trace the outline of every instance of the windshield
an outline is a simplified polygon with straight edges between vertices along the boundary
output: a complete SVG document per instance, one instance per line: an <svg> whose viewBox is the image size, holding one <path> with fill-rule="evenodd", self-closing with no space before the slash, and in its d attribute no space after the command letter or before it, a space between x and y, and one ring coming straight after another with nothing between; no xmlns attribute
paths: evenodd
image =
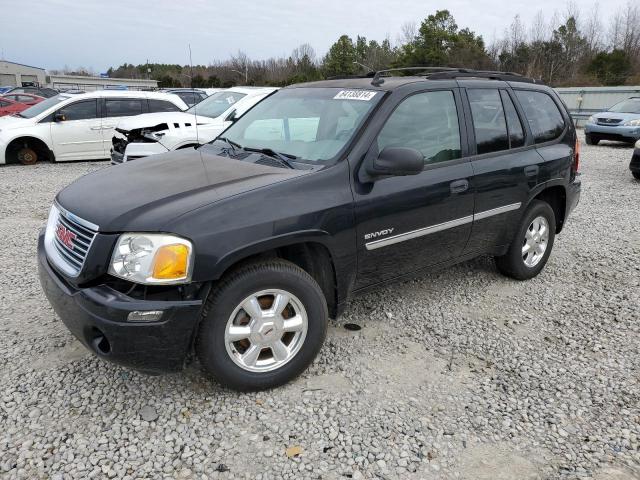
<svg viewBox="0 0 640 480"><path fill-rule="evenodd" d="M632 98L634 99L629 99L621 102L615 105L609 109L610 112L621 113L640 114L640 98Z"/></svg>
<svg viewBox="0 0 640 480"><path fill-rule="evenodd" d="M224 137L246 148L259 149L268 149L303 160L315 162L327 162L335 158L354 135L364 120L384 95L380 92L361 90L347 90L336 88L294 88L281 90L259 103L224 132Z"/></svg>
<svg viewBox="0 0 640 480"><path fill-rule="evenodd" d="M245 94L229 91L223 91L214 94L208 97L187 110L185 112L212 118L215 118L219 116L241 99L246 96Z"/></svg>
<svg viewBox="0 0 640 480"><path fill-rule="evenodd" d="M58 95L42 101L39 103L31 107L20 112L18 115L24 118L32 118L42 113L50 108L55 105L72 97L64 95Z"/></svg>

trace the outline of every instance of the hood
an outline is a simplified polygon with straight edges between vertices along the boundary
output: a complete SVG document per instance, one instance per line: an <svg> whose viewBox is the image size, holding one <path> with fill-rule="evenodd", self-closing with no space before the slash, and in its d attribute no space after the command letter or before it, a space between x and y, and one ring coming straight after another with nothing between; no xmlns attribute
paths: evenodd
<svg viewBox="0 0 640 480"><path fill-rule="evenodd" d="M195 116L191 114L183 112L160 112L156 113L142 114L123 119L117 126L118 130L128 131L145 128L150 128L163 123L177 123L188 122L192 123L197 120L198 125L202 125L214 123L221 123L221 120L203 116Z"/></svg>
<svg viewBox="0 0 640 480"><path fill-rule="evenodd" d="M594 118L599 118L616 119L624 121L632 120L640 118L640 114L630 113L621 113L606 111L594 114Z"/></svg>
<svg viewBox="0 0 640 480"><path fill-rule="evenodd" d="M100 232L149 231L167 231L164 227L179 216L192 210L238 194L309 173L303 170L293 170L255 164L223 157L193 149L185 149L157 155L106 168L82 177L60 192L56 198L59 204L68 211L99 226Z"/></svg>
<svg viewBox="0 0 640 480"><path fill-rule="evenodd" d="M16 116L7 115L0 118L0 129L21 128L19 127L30 126L34 124L33 119L29 119Z"/></svg>

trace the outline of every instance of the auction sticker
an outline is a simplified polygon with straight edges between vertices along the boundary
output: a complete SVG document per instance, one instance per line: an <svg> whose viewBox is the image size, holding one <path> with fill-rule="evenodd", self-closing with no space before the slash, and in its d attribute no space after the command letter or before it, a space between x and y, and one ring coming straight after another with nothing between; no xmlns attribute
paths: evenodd
<svg viewBox="0 0 640 480"><path fill-rule="evenodd" d="M361 90L341 90L333 99L346 100L350 100L369 101L375 96L377 92L373 91Z"/></svg>

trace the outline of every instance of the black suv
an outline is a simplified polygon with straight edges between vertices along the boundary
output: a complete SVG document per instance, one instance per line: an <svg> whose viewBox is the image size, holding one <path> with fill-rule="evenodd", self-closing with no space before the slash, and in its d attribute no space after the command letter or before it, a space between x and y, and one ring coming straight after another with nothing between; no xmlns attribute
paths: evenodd
<svg viewBox="0 0 640 480"><path fill-rule="evenodd" d="M90 173L58 193L39 243L40 281L58 316L82 343L100 357L147 372L180 370L194 351L206 371L223 384L242 391L278 386L300 374L316 356L324 340L329 316L337 317L351 296L382 284L483 255L494 255L499 272L521 281L536 276L547 262L555 239L580 197L578 139L567 110L552 89L514 74L450 69L420 69L411 76L392 76L388 70L365 78L338 79L291 86L272 94L236 121L216 140L197 149L181 150Z"/></svg>

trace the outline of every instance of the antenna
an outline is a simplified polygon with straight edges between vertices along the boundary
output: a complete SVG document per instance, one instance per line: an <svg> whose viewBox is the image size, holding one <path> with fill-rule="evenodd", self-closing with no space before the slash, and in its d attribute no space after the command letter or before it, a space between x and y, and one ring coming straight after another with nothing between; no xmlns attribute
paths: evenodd
<svg viewBox="0 0 640 480"><path fill-rule="evenodd" d="M194 125L196 132L196 138L199 145L200 142L198 125L197 114L197 108L196 110L197 103L193 105L194 119ZM190 44L188 44L189 53L190 73L190 86L193 90L193 71L192 52Z"/></svg>

